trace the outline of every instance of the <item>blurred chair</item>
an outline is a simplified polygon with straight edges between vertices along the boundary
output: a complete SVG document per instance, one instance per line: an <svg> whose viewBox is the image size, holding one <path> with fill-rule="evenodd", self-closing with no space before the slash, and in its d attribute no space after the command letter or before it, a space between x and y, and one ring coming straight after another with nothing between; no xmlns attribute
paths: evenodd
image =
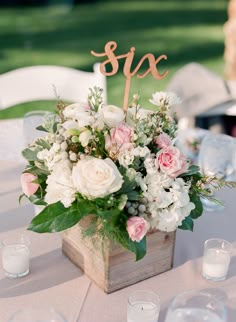
<svg viewBox="0 0 236 322"><path fill-rule="evenodd" d="M236 114L236 81L226 81L203 66L196 63L191 63L178 70L169 83L166 90L175 92L182 100L181 104L173 106L173 111L176 115L179 122L179 128L183 130L188 128L197 126L202 128L211 130L217 132L224 132L231 135L234 135L234 126L236 126L235 118Z"/></svg>
<svg viewBox="0 0 236 322"><path fill-rule="evenodd" d="M100 73L99 66L99 62L93 65L94 72L88 72L60 66L35 66L20 68L0 75L0 109L4 109L19 104L33 101L52 100L56 101L58 95L60 99L66 102L72 102L87 101L88 89L97 86L103 89L103 97L105 104L107 100L106 81L106 77ZM23 128L23 119L16 119L0 120L0 159L7 160L22 161L21 152L24 147Z"/></svg>

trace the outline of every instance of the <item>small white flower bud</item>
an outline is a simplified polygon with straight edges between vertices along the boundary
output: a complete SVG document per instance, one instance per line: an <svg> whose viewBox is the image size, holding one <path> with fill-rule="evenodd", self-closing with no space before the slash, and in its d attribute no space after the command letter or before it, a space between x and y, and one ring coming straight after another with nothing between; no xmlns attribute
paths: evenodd
<svg viewBox="0 0 236 322"><path fill-rule="evenodd" d="M65 141L61 143L61 148L62 150L66 150L68 146L66 141Z"/></svg>
<svg viewBox="0 0 236 322"><path fill-rule="evenodd" d="M77 160L77 156L74 152L70 152L69 157L71 161L76 161Z"/></svg>

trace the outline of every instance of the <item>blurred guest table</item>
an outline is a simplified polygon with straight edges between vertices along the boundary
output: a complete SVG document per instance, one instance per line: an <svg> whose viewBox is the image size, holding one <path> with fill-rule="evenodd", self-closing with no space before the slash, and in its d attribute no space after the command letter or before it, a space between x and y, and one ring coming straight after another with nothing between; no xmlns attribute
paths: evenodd
<svg viewBox="0 0 236 322"><path fill-rule="evenodd" d="M68 322L117 322L126 321L127 296L135 290L147 289L156 292L161 297L161 313L158 322L164 322L165 313L171 299L179 293L190 289L207 290L217 295L222 301L226 301L229 313L228 322L234 322L236 318L236 257L231 260L228 278L222 282L211 282L204 279L201 275L201 266L204 240L215 237L223 238L236 243L235 229L236 225L235 198L235 191L230 189L221 192L221 196L226 205L225 211L219 212L206 213L195 222L194 232L177 231L174 261L174 269L111 294L105 294L62 254L61 247L61 234L38 234L25 230L34 215L34 210L32 205L23 201L19 207L18 199L21 192L19 177L24 165L20 166L16 163L0 161L0 202L1 206L0 213L0 240L6 237L13 236L18 233L25 233L31 240L31 255L30 272L28 276L16 279L10 279L5 276L1 265L0 272L0 322L7 322L10 316L16 311L24 307L39 305L51 305L65 316Z"/></svg>

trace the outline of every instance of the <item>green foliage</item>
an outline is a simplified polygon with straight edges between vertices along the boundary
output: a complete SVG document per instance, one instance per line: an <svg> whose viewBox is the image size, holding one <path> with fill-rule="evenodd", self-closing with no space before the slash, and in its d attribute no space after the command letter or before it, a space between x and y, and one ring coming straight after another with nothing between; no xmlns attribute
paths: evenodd
<svg viewBox="0 0 236 322"><path fill-rule="evenodd" d="M44 127L41 125L35 128L40 131L48 132L48 130Z"/></svg>
<svg viewBox="0 0 236 322"><path fill-rule="evenodd" d="M129 239L129 245L128 249L134 253L136 257L136 261L141 260L146 254L146 237L145 237L139 242L134 242Z"/></svg>
<svg viewBox="0 0 236 322"><path fill-rule="evenodd" d="M41 138L37 138L39 139L36 139L35 144L36 144L41 147L43 148L41 149L50 149L51 147L51 145L45 140Z"/></svg>
<svg viewBox="0 0 236 322"><path fill-rule="evenodd" d="M62 231L73 226L74 225L85 216L88 214L93 213L94 209L91 205L85 201L80 201L82 202L72 204L71 207L67 208L64 207L61 202L57 202L57 203L46 206L42 212L32 220L31 224L29 225L28 230L32 230L32 231L40 233L53 232L57 232Z"/></svg>
<svg viewBox="0 0 236 322"><path fill-rule="evenodd" d="M196 219L201 216L203 212L203 208L201 200L199 196L195 194L191 194L193 195L190 195L190 201L194 203L195 204L195 208L191 211L190 215L192 219Z"/></svg>
<svg viewBox="0 0 236 322"><path fill-rule="evenodd" d="M24 157L26 160L31 161L38 161L37 154L41 149L42 148L38 147L33 149L27 148L22 151L23 158Z"/></svg>
<svg viewBox="0 0 236 322"><path fill-rule="evenodd" d="M182 222L182 225L177 228L184 230L188 230L193 231L194 223L192 217L191 219L191 215L189 215L189 216L185 218Z"/></svg>
<svg viewBox="0 0 236 322"><path fill-rule="evenodd" d="M200 170L199 166L195 165L191 165L188 169L188 172L185 173L180 175L180 177L192 176L193 175L200 174Z"/></svg>

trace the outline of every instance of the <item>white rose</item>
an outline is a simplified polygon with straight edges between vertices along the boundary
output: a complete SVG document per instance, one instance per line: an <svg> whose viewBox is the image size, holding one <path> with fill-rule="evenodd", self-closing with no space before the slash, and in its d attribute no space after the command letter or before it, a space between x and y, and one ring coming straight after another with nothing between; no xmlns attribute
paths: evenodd
<svg viewBox="0 0 236 322"><path fill-rule="evenodd" d="M69 161L67 160L68 161L63 161L58 163L54 168L52 172L48 177L46 182L47 184L45 199L45 200L48 204L52 204L61 201L64 206L66 207L70 207L72 203L75 199L75 189L73 186L71 175L71 165Z"/></svg>
<svg viewBox="0 0 236 322"><path fill-rule="evenodd" d="M80 129L88 125L92 125L94 122L94 118L91 114L91 111L87 103L77 103L68 106L64 109L63 114L66 119L69 120L78 121L73 123L68 122L64 122L63 127L67 129L75 128L76 129Z"/></svg>
<svg viewBox="0 0 236 322"><path fill-rule="evenodd" d="M103 119L105 124L112 128L117 126L119 123L123 121L125 116L124 111L120 108L113 105L107 105L102 107L101 111L103 115Z"/></svg>
<svg viewBox="0 0 236 322"><path fill-rule="evenodd" d="M88 104L80 102L81 103L76 103L66 106L67 107L63 110L63 114L65 118L70 119L77 119L80 115L82 113L89 110Z"/></svg>
<svg viewBox="0 0 236 322"><path fill-rule="evenodd" d="M92 139L92 134L90 130L86 129L86 130L82 132L79 136L79 140L83 147L86 147L91 139Z"/></svg>
<svg viewBox="0 0 236 322"><path fill-rule="evenodd" d="M79 193L86 197L91 199L96 198L101 198L114 192L118 191L121 187L123 183L123 179L121 175L116 166L112 160L107 158L105 160L92 157L87 157L83 159L78 161L77 165L73 168L72 173L72 178L74 185Z"/></svg>

